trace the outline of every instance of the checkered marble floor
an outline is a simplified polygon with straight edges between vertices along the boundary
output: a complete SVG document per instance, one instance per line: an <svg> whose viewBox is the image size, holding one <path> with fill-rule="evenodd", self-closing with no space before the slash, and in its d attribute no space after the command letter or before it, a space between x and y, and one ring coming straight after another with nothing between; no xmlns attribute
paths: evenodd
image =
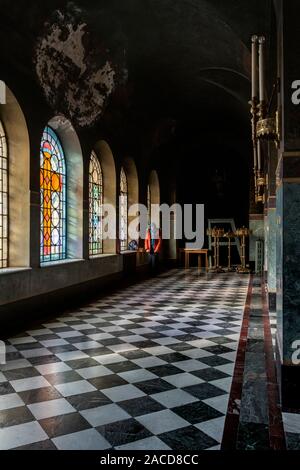
<svg viewBox="0 0 300 470"><path fill-rule="evenodd" d="M172 271L122 290L39 326L7 341L7 364L0 367L0 449L55 449L186 450L219 449L222 437L249 278L235 274L199 275L196 269Z"/></svg>

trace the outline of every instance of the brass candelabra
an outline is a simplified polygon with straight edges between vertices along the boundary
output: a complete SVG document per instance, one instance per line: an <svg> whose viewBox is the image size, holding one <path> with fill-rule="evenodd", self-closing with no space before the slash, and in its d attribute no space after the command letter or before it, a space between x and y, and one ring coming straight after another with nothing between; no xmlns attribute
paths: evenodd
<svg viewBox="0 0 300 470"><path fill-rule="evenodd" d="M265 195L266 179L264 174L263 147L263 142L273 141L278 148L280 140L280 131L279 114L277 110L274 118L270 114L271 106L279 88L279 81L277 80L273 87L272 94L268 102L266 94L266 75L265 71L266 47L266 40L265 36L252 35L252 87L251 91L252 95L250 103L251 107L252 135L253 147L254 169L255 199L255 203L265 203Z"/></svg>
<svg viewBox="0 0 300 470"><path fill-rule="evenodd" d="M227 272L234 272L236 268L232 267L231 258L231 240L235 238L236 236L237 235L233 232L228 232L223 236L228 239L228 261Z"/></svg>
<svg viewBox="0 0 300 470"><path fill-rule="evenodd" d="M214 264L212 268L210 268L210 272L219 273L225 272L224 271L220 265L220 238L224 238L224 229L223 229L215 227L212 229L208 229L206 234L214 239L213 243L214 249L214 254L213 256L214 260Z"/></svg>
<svg viewBox="0 0 300 470"><path fill-rule="evenodd" d="M245 274L250 273L250 269L246 266L246 237L250 237L251 232L248 228L244 227L240 229L237 229L236 234L241 240L241 262L242 262L241 266L237 269L238 273Z"/></svg>

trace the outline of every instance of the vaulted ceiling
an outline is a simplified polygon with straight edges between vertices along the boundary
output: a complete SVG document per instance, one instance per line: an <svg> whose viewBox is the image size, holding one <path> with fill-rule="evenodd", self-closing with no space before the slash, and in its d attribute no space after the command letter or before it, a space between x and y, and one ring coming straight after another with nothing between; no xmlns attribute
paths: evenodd
<svg viewBox="0 0 300 470"><path fill-rule="evenodd" d="M108 100L109 104L115 100L140 115L143 111L155 116L167 116L177 121L197 119L203 124L211 119L227 121L226 116L238 122L247 118L250 89L250 38L254 32L269 34L271 23L271 0L77 0L70 2L56 0L37 2L33 0L19 0L15 2L0 0L0 52L2 64L12 65L15 71L25 77L31 76L37 83L36 62L36 49L43 39L54 40L50 34L52 25L57 19L53 13L57 9L63 14L65 23L82 24L89 37L82 40L86 62L96 60L103 54L106 58L110 55L122 71L114 96ZM44 86L54 89L58 82L54 80ZM62 100L52 96L52 103L55 107ZM47 64L53 57L53 53L48 51ZM80 92L74 97L80 101Z"/></svg>
<svg viewBox="0 0 300 470"><path fill-rule="evenodd" d="M42 107L48 115L62 113L71 119L76 128L91 136L91 143L101 136L114 146L115 155L131 154L141 166L160 167L168 179L171 171L177 175L179 198L183 201L205 202L207 213L213 216L231 216L246 224L249 204L249 179L252 164L250 115L249 110L251 62L250 50L252 33L264 34L270 39L273 19L272 0L72 0L44 0L40 2L33 0L0 0L0 77L11 85L33 121L40 125ZM273 50L268 40L269 54Z"/></svg>

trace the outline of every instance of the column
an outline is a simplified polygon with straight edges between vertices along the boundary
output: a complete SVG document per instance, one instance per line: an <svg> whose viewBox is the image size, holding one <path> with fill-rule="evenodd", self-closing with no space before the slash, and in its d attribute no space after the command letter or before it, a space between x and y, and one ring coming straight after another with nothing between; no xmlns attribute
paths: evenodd
<svg viewBox="0 0 300 470"><path fill-rule="evenodd" d="M276 311L276 175L277 157L278 159L277 150L274 144L270 142L268 146L268 172L265 213L265 224L267 244L268 248L266 265L267 267L267 277L266 277L268 289L269 301L269 307L271 311Z"/></svg>
<svg viewBox="0 0 300 470"><path fill-rule="evenodd" d="M263 208L262 204L255 204L255 195L254 178L252 170L249 175L250 181L249 221L249 227L251 231L249 242L249 260L252 267L254 270L255 263L255 259L256 241L260 240L264 240L264 217L262 212Z"/></svg>
<svg viewBox="0 0 300 470"><path fill-rule="evenodd" d="M300 386L300 363L297 359L296 341L300 341L300 102L297 82L300 78L300 2L296 0L290 0L286 2L278 2L279 60L279 72L281 84L280 97L282 120L282 134L278 158L276 198L277 254L277 320L278 324L277 341L277 359L283 409L292 408L299 408Z"/></svg>

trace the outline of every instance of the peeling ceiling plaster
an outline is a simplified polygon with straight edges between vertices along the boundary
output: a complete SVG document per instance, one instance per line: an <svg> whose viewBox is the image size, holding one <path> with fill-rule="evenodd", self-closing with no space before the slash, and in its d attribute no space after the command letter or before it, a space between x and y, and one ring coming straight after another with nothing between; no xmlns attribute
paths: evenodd
<svg viewBox="0 0 300 470"><path fill-rule="evenodd" d="M83 12L72 4L68 4L66 10L57 10L50 21L44 24L44 29L37 42L35 53L35 64L38 80L48 102L55 112L62 112L80 127L92 126L101 116L109 98L118 83L120 65L113 62L109 49L102 44L99 50L92 49L88 46L93 39L86 22L81 21L84 16ZM123 79L126 72L123 68Z"/></svg>

